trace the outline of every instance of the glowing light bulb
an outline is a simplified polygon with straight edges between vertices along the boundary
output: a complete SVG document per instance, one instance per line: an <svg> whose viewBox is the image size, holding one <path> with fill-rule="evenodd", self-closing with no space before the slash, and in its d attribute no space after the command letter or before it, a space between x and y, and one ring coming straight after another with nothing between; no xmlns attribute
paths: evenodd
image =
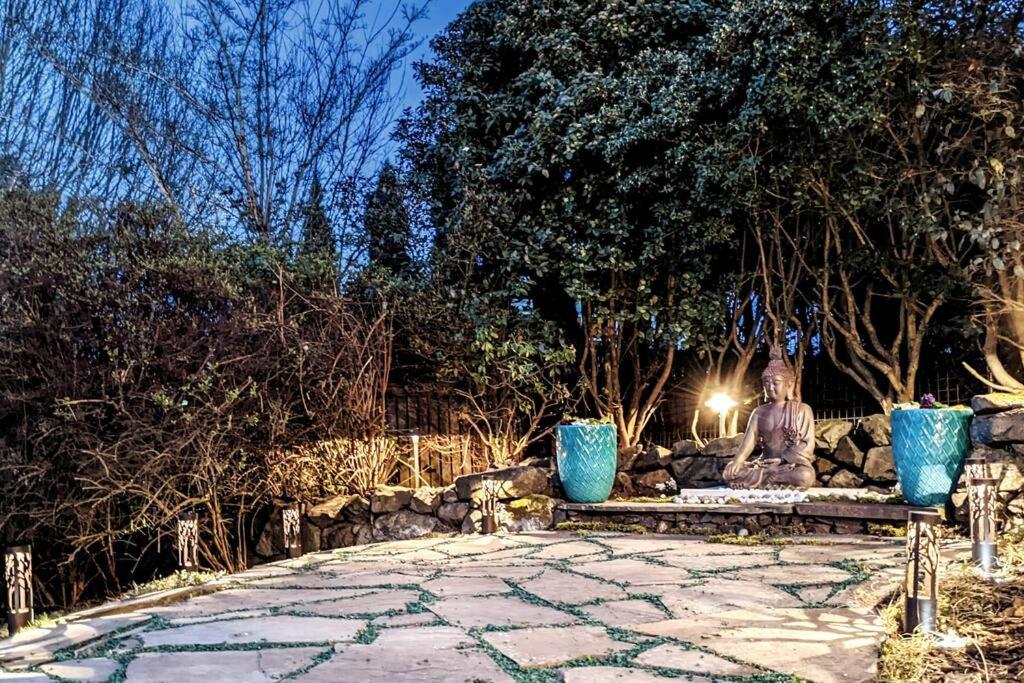
<svg viewBox="0 0 1024 683"><path fill-rule="evenodd" d="M720 415L724 415L737 406L738 402L724 392L716 392L711 398L706 401L704 405Z"/></svg>

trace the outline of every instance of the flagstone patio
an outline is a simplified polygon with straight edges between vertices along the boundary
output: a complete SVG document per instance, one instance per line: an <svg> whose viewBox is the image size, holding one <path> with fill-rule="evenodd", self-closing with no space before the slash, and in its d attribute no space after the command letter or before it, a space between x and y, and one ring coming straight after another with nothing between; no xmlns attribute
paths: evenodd
<svg viewBox="0 0 1024 683"><path fill-rule="evenodd" d="M106 607L50 628L24 631L0 645L0 680L37 681L278 681L642 681L681 678L694 681L790 681L794 675L813 682L872 680L883 630L872 607L902 580L903 543L855 536L800 537L785 545L730 545L677 536L536 532L527 534L423 539L348 548L256 568L195 590Z"/></svg>

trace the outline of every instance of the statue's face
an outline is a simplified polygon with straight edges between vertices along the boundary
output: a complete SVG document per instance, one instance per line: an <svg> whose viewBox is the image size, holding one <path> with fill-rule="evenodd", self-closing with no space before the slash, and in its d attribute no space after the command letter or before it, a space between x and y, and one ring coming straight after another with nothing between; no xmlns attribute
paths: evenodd
<svg viewBox="0 0 1024 683"><path fill-rule="evenodd" d="M764 388L767 399L774 403L780 403L786 401L791 394L794 383L792 379L782 374L777 374L764 380Z"/></svg>

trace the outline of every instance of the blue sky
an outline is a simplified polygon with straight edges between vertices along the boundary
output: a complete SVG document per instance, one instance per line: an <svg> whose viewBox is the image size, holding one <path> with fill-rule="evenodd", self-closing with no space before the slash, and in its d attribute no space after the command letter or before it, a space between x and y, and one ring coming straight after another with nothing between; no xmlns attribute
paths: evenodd
<svg viewBox="0 0 1024 683"><path fill-rule="evenodd" d="M423 94L413 76L413 62L429 59L430 55L429 41L435 35L440 32L466 8L472 4L473 0L432 0L429 10L429 18L419 25L420 32L425 38L423 43L412 58L408 62L405 67L404 79L405 95L403 107L412 107L418 104ZM380 0L386 2L389 0Z"/></svg>

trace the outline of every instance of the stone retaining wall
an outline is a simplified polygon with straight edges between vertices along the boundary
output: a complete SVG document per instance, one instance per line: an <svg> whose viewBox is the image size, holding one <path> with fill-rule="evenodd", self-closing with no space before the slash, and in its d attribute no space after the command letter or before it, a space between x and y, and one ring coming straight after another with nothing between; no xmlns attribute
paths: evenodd
<svg viewBox="0 0 1024 683"><path fill-rule="evenodd" d="M1024 527L1024 395L988 394L974 397L970 403L975 415L971 424L972 455L984 456L991 464L991 475L1000 478L999 491L999 505L1001 515L1008 527ZM966 507L966 480L962 477L952 501L956 509L956 520L965 524L969 521Z"/></svg>
<svg viewBox="0 0 1024 683"><path fill-rule="evenodd" d="M791 533L829 534L870 534L869 526L889 525L871 520L819 517L769 512L754 514L719 513L709 512L679 513L664 512L626 513L607 513L560 511L555 522L582 522L612 525L638 525L653 533L714 534L750 533L757 534L769 529Z"/></svg>
<svg viewBox="0 0 1024 683"><path fill-rule="evenodd" d="M550 528L553 523L553 513L558 500L551 496L555 493L554 474L546 468L526 465L459 477L451 487L439 488L381 487L367 497L355 495L340 495L316 501L305 507L303 517L303 551L311 552L377 541L405 540L437 533L474 533L480 530L481 515L479 505L485 476L503 482L498 489L497 517L501 528L512 533ZM262 533L255 549L258 558L265 561L284 558L281 506L279 503Z"/></svg>
<svg viewBox="0 0 1024 683"><path fill-rule="evenodd" d="M701 448L692 440L680 441L667 448L658 444L647 449L635 448L621 455L615 493L620 497L648 497L671 496L679 488L703 488L723 485L723 469L739 448L743 434L730 437L714 439ZM819 421L815 426L815 467L819 485L835 488L854 488L865 487L888 491L896 482L891 445L891 428L888 416L878 414L857 421L837 420Z"/></svg>

